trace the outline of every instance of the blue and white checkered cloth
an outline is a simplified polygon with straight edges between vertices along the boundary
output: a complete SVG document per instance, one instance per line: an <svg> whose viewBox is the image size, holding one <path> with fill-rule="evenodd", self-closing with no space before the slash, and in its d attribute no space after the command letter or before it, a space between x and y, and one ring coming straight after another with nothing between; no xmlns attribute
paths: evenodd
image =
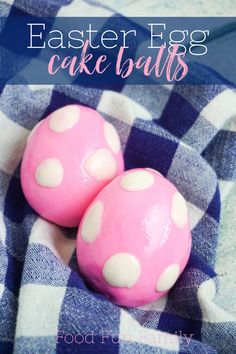
<svg viewBox="0 0 236 354"><path fill-rule="evenodd" d="M236 113L236 96L233 89L220 85L184 86L160 86L156 85L136 86L125 86L118 92L72 86L5 85L1 88L0 103L0 353L32 354L43 353L107 353L111 354L140 353L236 353L236 323L234 318L215 302L218 286L218 282L214 267L220 216L220 197L219 182L236 180L236 129L229 123ZM96 109L118 129L124 153L126 169L147 166L158 170L177 186L188 202L193 242L193 247L187 267L168 296L154 303L135 309L121 308L113 304L87 286L77 268L75 253L75 231L60 228L40 218L28 205L22 193L19 176L19 167L27 136L35 124L55 109L70 103L78 103ZM10 1L0 3L1 15L26 12L35 15L80 15L95 10L96 15L107 15L107 9L98 7L90 2L75 1L67 6L68 1L32 1L15 0L13 5Z"/></svg>

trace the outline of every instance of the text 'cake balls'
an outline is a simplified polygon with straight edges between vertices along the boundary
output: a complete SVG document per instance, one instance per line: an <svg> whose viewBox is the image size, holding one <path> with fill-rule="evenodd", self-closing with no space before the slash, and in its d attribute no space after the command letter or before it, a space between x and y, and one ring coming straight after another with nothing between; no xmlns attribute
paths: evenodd
<svg viewBox="0 0 236 354"><path fill-rule="evenodd" d="M77 257L80 270L94 288L106 295L110 300L117 304L129 307L140 306L158 299L167 293L174 284L185 267L189 258L191 246L191 235L189 225L187 208L185 200L172 183L154 170L147 168L130 170L117 177L102 190L88 208L80 224L77 240Z"/></svg>
<svg viewBox="0 0 236 354"><path fill-rule="evenodd" d="M71 227L78 225L84 212L93 199L102 188L116 176L123 172L123 160L119 137L114 127L103 119L99 113L90 108L78 105L69 105L55 111L36 125L29 137L23 157L21 168L21 182L24 194L29 203L42 217L59 225Z"/></svg>

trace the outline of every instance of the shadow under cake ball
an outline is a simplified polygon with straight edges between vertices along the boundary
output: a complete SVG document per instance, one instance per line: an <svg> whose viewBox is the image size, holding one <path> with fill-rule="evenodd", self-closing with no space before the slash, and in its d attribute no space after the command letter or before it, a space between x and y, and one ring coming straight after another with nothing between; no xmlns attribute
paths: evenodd
<svg viewBox="0 0 236 354"><path fill-rule="evenodd" d="M73 227L78 225L86 209L98 192L109 182L123 171L124 166L119 137L113 125L105 121L99 113L92 109L78 105L69 105L57 110L41 121L35 126L28 138L21 166L21 183L24 194L31 207L37 211L42 217L59 225Z"/></svg>

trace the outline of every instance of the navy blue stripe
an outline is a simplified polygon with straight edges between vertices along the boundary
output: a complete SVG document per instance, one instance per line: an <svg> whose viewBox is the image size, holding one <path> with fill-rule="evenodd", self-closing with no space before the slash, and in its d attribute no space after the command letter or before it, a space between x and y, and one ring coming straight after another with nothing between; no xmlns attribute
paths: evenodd
<svg viewBox="0 0 236 354"><path fill-rule="evenodd" d="M162 113L162 114L158 120L154 120L155 123L161 126L177 137L180 138L187 133L196 120L199 114L197 110L193 108L191 104L180 95L176 92L172 91L168 101Z"/></svg>
<svg viewBox="0 0 236 354"><path fill-rule="evenodd" d="M127 143L126 148L124 153L125 165L126 169L129 169L139 167L148 167L159 170L164 176L168 174L167 173L172 162L173 157L178 146L176 142L168 140L166 138L147 132L135 127L132 127Z"/></svg>
<svg viewBox="0 0 236 354"><path fill-rule="evenodd" d="M19 261L14 257L8 253L8 265L6 274L5 283L6 288L10 291L15 295L18 296L21 283L21 280L24 263L21 261Z"/></svg>
<svg viewBox="0 0 236 354"><path fill-rule="evenodd" d="M205 149L202 154L203 156L208 162L212 167L216 173L219 179L228 180L228 181L232 180L236 180L236 132L223 130L220 130Z"/></svg>
<svg viewBox="0 0 236 354"><path fill-rule="evenodd" d="M192 333L195 340L201 340L201 334L202 322L200 318L199 320L193 319L189 319L173 314L164 312L160 317L158 328L162 331L173 334L179 334L180 332L183 334L187 334L189 337Z"/></svg>
<svg viewBox="0 0 236 354"><path fill-rule="evenodd" d="M27 215L35 215L35 214L34 210L30 207L24 196L21 186L20 179L17 177L13 176L10 181L6 195L5 199L4 208L4 215L9 218L12 222L19 223L21 223Z"/></svg>
<svg viewBox="0 0 236 354"><path fill-rule="evenodd" d="M13 353L13 342L4 342L0 341L0 353L3 354L9 354Z"/></svg>
<svg viewBox="0 0 236 354"><path fill-rule="evenodd" d="M220 211L221 207L220 198L220 193L218 185L215 193L206 211L206 213L212 217L218 222L219 222L220 218Z"/></svg>

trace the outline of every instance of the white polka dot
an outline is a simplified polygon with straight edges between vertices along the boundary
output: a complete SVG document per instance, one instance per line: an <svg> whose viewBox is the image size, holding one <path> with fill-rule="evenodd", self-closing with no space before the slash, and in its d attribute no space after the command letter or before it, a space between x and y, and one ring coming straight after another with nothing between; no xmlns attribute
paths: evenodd
<svg viewBox="0 0 236 354"><path fill-rule="evenodd" d="M41 162L38 166L35 173L35 177L38 184L44 187L52 187L50 188L56 187L60 185L63 179L63 168L59 160L55 158L48 158Z"/></svg>
<svg viewBox="0 0 236 354"><path fill-rule="evenodd" d="M167 291L172 287L178 278L180 272L180 268L178 264L172 264L164 270L164 271L159 278L156 287L156 291L162 292Z"/></svg>
<svg viewBox="0 0 236 354"><path fill-rule="evenodd" d="M49 119L49 127L53 132L58 133L63 132L70 129L78 122L80 115L80 109L79 107L75 105L70 105L72 106L68 106L58 109L57 111L53 112Z"/></svg>
<svg viewBox="0 0 236 354"><path fill-rule="evenodd" d="M114 153L118 153L120 150L120 140L117 132L113 125L107 122L105 122L104 125L104 134L106 141L108 145L112 150Z"/></svg>
<svg viewBox="0 0 236 354"><path fill-rule="evenodd" d="M144 170L136 170L138 171L129 172L123 176L120 182L120 186L124 189L128 191L137 191L147 189L152 186L153 182L154 184L154 179L153 175L149 172Z"/></svg>
<svg viewBox="0 0 236 354"><path fill-rule="evenodd" d="M173 197L172 201L171 212L171 216L175 224L180 228L184 227L186 224L188 220L188 215L187 206L184 197L178 192L176 192Z"/></svg>
<svg viewBox="0 0 236 354"><path fill-rule="evenodd" d="M30 140L36 131L39 127L42 122L41 120L40 122L36 124L29 134L27 138L27 144L28 144Z"/></svg>
<svg viewBox="0 0 236 354"><path fill-rule="evenodd" d="M98 201L97 201L87 210L84 218L82 223L81 234L82 238L86 243L90 243L94 242L97 236L99 235L102 223L103 207L103 206L102 202Z"/></svg>
<svg viewBox="0 0 236 354"><path fill-rule="evenodd" d="M141 267L139 262L137 258L133 255L129 253L117 253L109 258L106 262L103 268L103 275L107 283L112 286L117 287L123 287L130 288L134 286L137 282L140 276L141 272Z"/></svg>
<svg viewBox="0 0 236 354"><path fill-rule="evenodd" d="M116 162L111 153L108 149L100 149L96 150L93 154L89 156L85 163L85 169L89 175L93 177L97 180L108 180L112 179L115 175L116 173Z"/></svg>

